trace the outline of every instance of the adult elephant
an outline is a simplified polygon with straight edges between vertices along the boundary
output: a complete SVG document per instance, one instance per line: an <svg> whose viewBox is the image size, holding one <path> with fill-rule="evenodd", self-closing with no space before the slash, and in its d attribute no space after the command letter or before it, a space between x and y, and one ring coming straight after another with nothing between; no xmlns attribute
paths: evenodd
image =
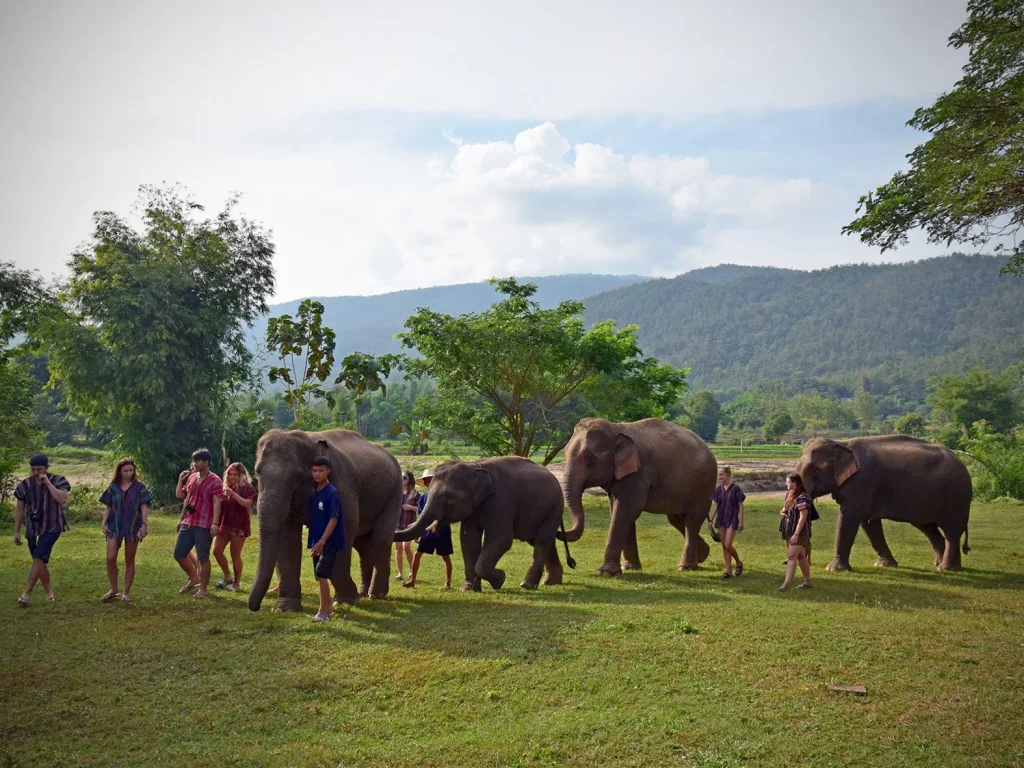
<svg viewBox="0 0 1024 768"><path fill-rule="evenodd" d="M303 555L303 530L308 504L314 490L311 475L312 460L325 455L331 463L329 480L337 489L342 501L347 546L337 559L332 579L337 602L352 604L361 596L384 597L389 589L391 540L401 511L401 472L398 462L388 452L354 432L346 430L331 430L319 432L286 431L274 429L259 440L255 467L260 489L258 504L260 545L257 571L249 599L250 610L259 611L276 565L280 573L280 591L275 610L299 611L301 600L299 577ZM358 590L350 575L352 548L358 552L362 571Z"/></svg>
<svg viewBox="0 0 1024 768"><path fill-rule="evenodd" d="M635 523L642 510L666 515L670 523L685 536L685 544L679 569L694 569L709 556L709 546L698 533L708 514L717 475L717 461L704 441L691 431L661 419L652 418L630 423L615 423L602 419L589 418L579 421L565 450L566 460L562 488L573 519L573 527L564 534L569 543L578 540L584 531L583 489L600 485L610 498L611 517L603 563L597 573L604 575L619 575L623 569L640 570L641 566L637 545Z"/></svg>
<svg viewBox="0 0 1024 768"><path fill-rule="evenodd" d="M558 555L555 536L562 519L563 497L559 483L547 469L527 459L518 457L501 457L468 462L450 462L440 465L432 479L425 508L414 524L396 533L395 542L409 541L440 524L460 523L460 542L465 568L464 590L481 591L481 579L485 580L495 589L500 589L505 580L505 572L496 567L499 560L511 547L514 540L528 541L533 547L533 559L520 586L529 589L536 589L546 569L545 585L562 584L563 569Z"/></svg>
<svg viewBox="0 0 1024 768"><path fill-rule="evenodd" d="M961 570L959 540L964 535L963 553L969 552L967 532L972 494L971 478L966 468L953 452L943 446L907 436L894 435L857 438L845 442L819 438L805 444L797 469L808 493L814 497L831 494L841 507L835 541L835 557L827 567L831 571L850 570L849 555L859 526L863 529L877 554L876 567L895 567L897 563L885 540L881 521L885 519L908 522L923 532L934 549L936 566L946 570Z"/></svg>

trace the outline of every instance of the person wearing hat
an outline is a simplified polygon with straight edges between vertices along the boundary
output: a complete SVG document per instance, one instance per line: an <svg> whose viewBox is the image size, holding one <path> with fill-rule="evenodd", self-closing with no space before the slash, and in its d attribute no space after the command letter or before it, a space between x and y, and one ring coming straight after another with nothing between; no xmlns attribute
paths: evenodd
<svg viewBox="0 0 1024 768"><path fill-rule="evenodd" d="M421 560L423 554L436 554L441 556L446 568L446 576L444 585L441 589L448 590L451 586L452 567L451 556L454 551L450 524L438 525L435 531L426 531L419 540L412 564L410 579L403 583L403 587L414 588ZM419 497L417 516L422 515L427 504L430 482L434 474L433 470L426 469L421 475L420 482L427 490Z"/></svg>
<svg viewBox="0 0 1024 768"><path fill-rule="evenodd" d="M21 528L24 521L29 550L32 560L27 585L18 602L22 607L27 607L31 593L37 581L41 581L48 601L53 602L55 598L48 568L52 548L61 534L68 529L64 508L71 488L70 483L61 475L48 472L49 466L48 457L43 454L35 454L29 460L31 475L19 483L14 492L16 501L14 545L21 546Z"/></svg>

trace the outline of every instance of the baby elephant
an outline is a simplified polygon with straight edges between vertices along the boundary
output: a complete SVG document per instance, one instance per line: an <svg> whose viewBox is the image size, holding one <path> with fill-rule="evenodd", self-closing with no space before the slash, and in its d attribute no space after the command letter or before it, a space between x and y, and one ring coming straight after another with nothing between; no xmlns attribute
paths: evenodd
<svg viewBox="0 0 1024 768"><path fill-rule="evenodd" d="M394 538L396 542L408 541L418 537L431 526L460 522L460 542L465 565L466 582L461 589L480 591L482 578L495 589L502 588L506 573L496 567L499 560L511 547L514 539L530 542L534 548L532 562L520 587L537 589L543 570L547 573L544 583L550 585L562 584L563 570L555 543L555 535L562 519L563 497L560 484L547 469L527 459L516 457L501 457L469 462L449 462L441 465L434 474L423 513L414 524L397 532Z"/></svg>

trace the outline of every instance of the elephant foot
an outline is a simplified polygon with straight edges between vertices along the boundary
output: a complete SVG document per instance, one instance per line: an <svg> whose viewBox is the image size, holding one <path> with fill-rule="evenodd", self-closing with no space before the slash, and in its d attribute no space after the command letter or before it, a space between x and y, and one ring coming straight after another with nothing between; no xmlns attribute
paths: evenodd
<svg viewBox="0 0 1024 768"><path fill-rule="evenodd" d="M495 569L494 575L486 579L493 589L500 590L505 582L506 576L505 572L501 570Z"/></svg>
<svg viewBox="0 0 1024 768"><path fill-rule="evenodd" d="M962 571L962 567L960 563L953 563L941 562L939 566L938 565L938 570L945 571Z"/></svg>
<svg viewBox="0 0 1024 768"><path fill-rule="evenodd" d="M619 576L622 572L621 566L617 563L604 563L596 572L598 576L607 576L612 577Z"/></svg>
<svg viewBox="0 0 1024 768"><path fill-rule="evenodd" d="M352 606L356 605L358 601L358 597L354 595L346 597L339 594L334 597L333 606L336 607L343 605L347 605Z"/></svg>
<svg viewBox="0 0 1024 768"><path fill-rule="evenodd" d="M385 588L381 590L371 591L368 596L372 600L378 600L383 599L388 595L388 590L389 589Z"/></svg>
<svg viewBox="0 0 1024 768"><path fill-rule="evenodd" d="M369 587L364 585L359 587L357 591L357 596L361 598L365 598L369 596Z"/></svg>
<svg viewBox="0 0 1024 768"><path fill-rule="evenodd" d="M481 592L482 590L481 585L479 581L471 582L467 581L460 587L460 591L465 592L471 591L474 592Z"/></svg>
<svg viewBox="0 0 1024 768"><path fill-rule="evenodd" d="M832 561L826 566L826 570L832 572L853 571L848 562L842 562L837 558Z"/></svg>
<svg viewBox="0 0 1024 768"><path fill-rule="evenodd" d="M880 557L874 562L875 567L880 568L893 568L898 567L898 562L894 558L890 557Z"/></svg>
<svg viewBox="0 0 1024 768"><path fill-rule="evenodd" d="M538 587L538 582L530 582L526 580L521 582L520 587L524 589L532 590L536 590Z"/></svg>
<svg viewBox="0 0 1024 768"><path fill-rule="evenodd" d="M275 612L297 612L301 611L301 597L281 597L276 601L272 610Z"/></svg>
<svg viewBox="0 0 1024 768"><path fill-rule="evenodd" d="M624 561L621 566L622 570L626 570L641 571L642 567L640 563L635 563L627 561Z"/></svg>
<svg viewBox="0 0 1024 768"><path fill-rule="evenodd" d="M699 569L699 562L696 562L684 560L678 564L678 570L683 571L695 571Z"/></svg>
<svg viewBox="0 0 1024 768"><path fill-rule="evenodd" d="M544 586L555 586L563 584L563 573L560 572L556 573L551 573L547 574L543 581Z"/></svg>

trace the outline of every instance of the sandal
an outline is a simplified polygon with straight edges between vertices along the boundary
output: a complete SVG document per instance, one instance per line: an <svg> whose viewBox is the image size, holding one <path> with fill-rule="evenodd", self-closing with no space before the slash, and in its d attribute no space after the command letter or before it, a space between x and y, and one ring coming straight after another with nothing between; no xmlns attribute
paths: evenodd
<svg viewBox="0 0 1024 768"><path fill-rule="evenodd" d="M215 588L220 589L224 589L228 586L234 583L234 579L228 580L222 578L214 584Z"/></svg>
<svg viewBox="0 0 1024 768"><path fill-rule="evenodd" d="M198 588L200 584L194 584L189 582L179 590L179 594L186 594L194 589Z"/></svg>
<svg viewBox="0 0 1024 768"><path fill-rule="evenodd" d="M740 577L743 573L744 567L742 563L739 564L735 566L735 576Z"/></svg>
<svg viewBox="0 0 1024 768"><path fill-rule="evenodd" d="M332 617L329 615L325 615L318 613L312 619L313 622L320 623L329 621Z"/></svg>
<svg viewBox="0 0 1024 768"><path fill-rule="evenodd" d="M22 595L17 600L18 605L24 608L28 607L29 603L29 599L26 596Z"/></svg>
<svg viewBox="0 0 1024 768"><path fill-rule="evenodd" d="M122 596L119 592L111 590L107 593L101 598L101 602L106 603L115 600Z"/></svg>
<svg viewBox="0 0 1024 768"><path fill-rule="evenodd" d="M814 588L812 584L808 582L803 582L795 587L794 589L803 590Z"/></svg>
<svg viewBox="0 0 1024 768"><path fill-rule="evenodd" d="M127 594L122 594L121 597L121 601L126 603L131 601L130 596Z"/></svg>
<svg viewBox="0 0 1024 768"><path fill-rule="evenodd" d="M777 587L777 591L781 592L785 592L789 589L788 585L784 583Z"/></svg>
<svg viewBox="0 0 1024 768"><path fill-rule="evenodd" d="M201 591L196 593L193 597L193 599L204 599L207 597L207 593L205 591Z"/></svg>
<svg viewBox="0 0 1024 768"><path fill-rule="evenodd" d="M45 597L46 601L51 602L55 602L55 595L52 594Z"/></svg>

